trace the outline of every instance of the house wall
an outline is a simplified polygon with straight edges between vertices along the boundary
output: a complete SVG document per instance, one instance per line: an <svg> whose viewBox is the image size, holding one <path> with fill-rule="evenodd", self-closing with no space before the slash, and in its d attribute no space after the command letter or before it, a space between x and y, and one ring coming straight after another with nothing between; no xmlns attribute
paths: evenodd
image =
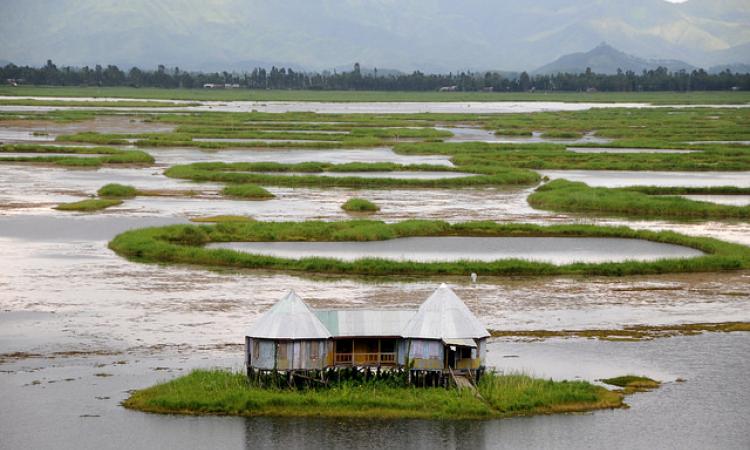
<svg viewBox="0 0 750 450"><path fill-rule="evenodd" d="M271 370L275 368L275 341L263 339L255 339L247 337L246 340L247 349L246 350L246 363L249 356L251 368L260 369Z"/></svg>
<svg viewBox="0 0 750 450"><path fill-rule="evenodd" d="M435 340L408 339L408 358L413 364L413 369L424 370L442 370L444 366L444 347L441 341Z"/></svg>
<svg viewBox="0 0 750 450"><path fill-rule="evenodd" d="M281 370L319 370L324 368L328 359L329 345L328 340L301 340L297 341L276 341L276 369Z"/></svg>

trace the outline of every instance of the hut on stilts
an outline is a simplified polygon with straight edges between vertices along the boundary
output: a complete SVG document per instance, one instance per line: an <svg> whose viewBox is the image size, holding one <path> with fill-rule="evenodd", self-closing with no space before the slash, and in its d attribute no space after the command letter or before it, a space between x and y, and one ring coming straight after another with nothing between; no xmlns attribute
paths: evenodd
<svg viewBox="0 0 750 450"><path fill-rule="evenodd" d="M355 371L364 373L403 372L409 382L422 386L446 385L460 377L476 382L484 370L486 340L490 334L464 303L447 285L443 284L415 310L312 310L295 292L290 292L254 323L246 334L246 367L250 379L261 384L289 385L325 383L328 378Z"/></svg>

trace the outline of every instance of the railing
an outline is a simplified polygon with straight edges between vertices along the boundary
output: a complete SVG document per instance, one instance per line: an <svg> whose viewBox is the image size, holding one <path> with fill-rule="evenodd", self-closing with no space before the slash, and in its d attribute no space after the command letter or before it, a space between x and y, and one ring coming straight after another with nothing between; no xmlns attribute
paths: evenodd
<svg viewBox="0 0 750 450"><path fill-rule="evenodd" d="M384 353L335 353L335 357L334 360L337 365L355 365L359 366L378 365L394 365L396 362L396 352L390 352Z"/></svg>

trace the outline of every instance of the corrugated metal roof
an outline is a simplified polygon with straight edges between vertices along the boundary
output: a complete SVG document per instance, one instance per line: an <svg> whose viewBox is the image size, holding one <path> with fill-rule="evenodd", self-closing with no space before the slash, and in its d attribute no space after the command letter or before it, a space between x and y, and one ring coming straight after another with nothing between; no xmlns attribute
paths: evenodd
<svg viewBox="0 0 750 450"><path fill-rule="evenodd" d="M331 337L331 333L295 292L289 291L286 295L254 323L245 335L254 338L277 339L327 339Z"/></svg>
<svg viewBox="0 0 750 450"><path fill-rule="evenodd" d="M476 348L477 345L474 339L459 339L453 338L455 339L443 339L442 341L445 345L454 346L459 346Z"/></svg>
<svg viewBox="0 0 750 450"><path fill-rule="evenodd" d="M327 328L334 337L400 336L409 320L416 315L417 310L317 310L313 312Z"/></svg>
<svg viewBox="0 0 750 450"><path fill-rule="evenodd" d="M447 286L447 285L442 284L420 307L417 313L409 322L403 331L403 338L441 339L466 338L471 339L489 337L490 335L485 328L457 295Z"/></svg>

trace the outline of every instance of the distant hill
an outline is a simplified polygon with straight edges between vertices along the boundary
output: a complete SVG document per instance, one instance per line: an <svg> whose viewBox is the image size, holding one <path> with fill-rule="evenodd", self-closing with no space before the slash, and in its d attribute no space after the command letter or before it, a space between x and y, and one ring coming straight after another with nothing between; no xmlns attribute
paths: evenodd
<svg viewBox="0 0 750 450"><path fill-rule="evenodd" d="M645 58L676 59L701 67L735 63L750 63L750 0L690 0L680 3L657 0L536 0L529 2L486 0L289 0L274 2L257 0L2 0L0 19L0 58L19 64L43 64L49 58L59 65L116 64L126 69L135 64L148 69L161 64L186 70L246 70L258 64L326 70L359 62L364 66L402 70L407 73L417 69L426 72L454 72L468 70L529 70L603 41L629 54Z"/></svg>
<svg viewBox="0 0 750 450"><path fill-rule="evenodd" d="M738 64L730 64L713 66L707 71L712 74L723 72L728 69L733 73L747 74L750 73L750 64L736 63Z"/></svg>
<svg viewBox="0 0 750 450"><path fill-rule="evenodd" d="M590 51L565 55L552 62L537 69L533 73L540 74L571 73L584 73L588 67L595 73L608 74L616 74L618 69L640 73L644 70L651 70L660 67L664 67L673 72L681 70L694 70L693 66L682 61L674 60L649 60L627 54L614 48L606 43L602 43Z"/></svg>

